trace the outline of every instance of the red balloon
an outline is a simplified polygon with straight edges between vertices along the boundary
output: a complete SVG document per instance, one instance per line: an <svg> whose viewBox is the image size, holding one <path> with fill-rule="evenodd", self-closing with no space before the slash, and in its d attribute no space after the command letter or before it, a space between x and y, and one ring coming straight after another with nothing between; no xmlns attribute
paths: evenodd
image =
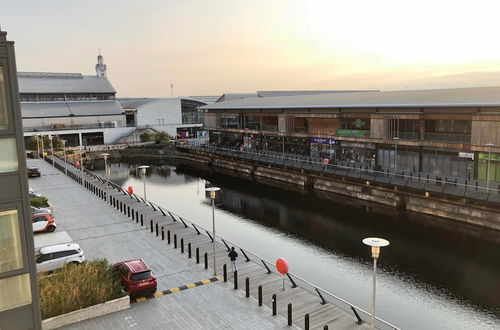
<svg viewBox="0 0 500 330"><path fill-rule="evenodd" d="M127 190L129 194L133 194L133 187L132 186L128 186Z"/></svg>
<svg viewBox="0 0 500 330"><path fill-rule="evenodd" d="M289 267L287 260L283 258L278 258L276 261L276 266L279 273L283 275L287 273L288 273Z"/></svg>

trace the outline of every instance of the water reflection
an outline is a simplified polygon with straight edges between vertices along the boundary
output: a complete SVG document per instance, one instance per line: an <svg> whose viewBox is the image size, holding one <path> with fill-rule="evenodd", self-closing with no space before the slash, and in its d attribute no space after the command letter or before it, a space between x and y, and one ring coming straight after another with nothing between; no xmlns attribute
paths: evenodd
<svg viewBox="0 0 500 330"><path fill-rule="evenodd" d="M336 197L335 202L317 195L294 193L244 180L240 180L184 166L161 165L152 167L148 174L148 197L151 190L155 202L206 226L209 202L204 193L204 179L223 188L216 202L221 213L216 215L220 234L270 259L278 255L289 255L295 267L293 271L315 281L323 287L363 307L368 307L370 251L360 242L366 236L381 236L391 241L391 246L382 252L381 265L380 312L390 321L405 328L473 328L493 326L497 320L487 315L500 316L500 283L498 279L500 247L498 233L414 213L398 214L392 208L362 203L355 200ZM140 177L135 165L114 164L109 178L123 186L131 184L140 187ZM324 273L332 274L328 279ZM465 321L463 315L470 316Z"/></svg>

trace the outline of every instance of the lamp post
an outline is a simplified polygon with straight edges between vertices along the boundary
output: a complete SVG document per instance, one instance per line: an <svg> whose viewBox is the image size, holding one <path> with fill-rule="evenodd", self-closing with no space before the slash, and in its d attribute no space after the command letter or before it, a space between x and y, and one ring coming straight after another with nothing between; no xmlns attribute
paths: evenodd
<svg viewBox="0 0 500 330"><path fill-rule="evenodd" d="M49 135L50 144L51 150L52 163L53 167L55 165L54 162L55 164L54 154L53 143L53 139L52 135Z"/></svg>
<svg viewBox="0 0 500 330"><path fill-rule="evenodd" d="M491 148L495 145L491 143L486 144L486 145L488 148L488 157L487 174L487 178L486 189L488 193L489 191L489 187L490 169L491 152Z"/></svg>
<svg viewBox="0 0 500 330"><path fill-rule="evenodd" d="M216 187L211 187L204 189L208 192L210 192L210 196L212 205L212 212L213 238L213 262L214 276L218 275L217 274L216 269L216 262L215 243L216 239L215 232L215 218L214 214L215 206L215 199L217 191L220 191L220 188Z"/></svg>
<svg viewBox="0 0 500 330"><path fill-rule="evenodd" d="M41 147L42 155L42 159L45 160L44 152L44 148L43 135L41 135Z"/></svg>
<svg viewBox="0 0 500 330"><path fill-rule="evenodd" d="M40 150L39 139L38 135L35 135L36 139L37 147L37 159L41 158L39 157L40 155Z"/></svg>
<svg viewBox="0 0 500 330"><path fill-rule="evenodd" d="M140 165L142 166L138 166L138 167L141 171L143 178L144 198L147 202L146 187L146 173L149 166L145 165Z"/></svg>
<svg viewBox="0 0 500 330"><path fill-rule="evenodd" d="M109 200L109 185L108 174L107 159L110 154L108 153L102 153L101 155L103 156L105 164L105 169L106 187L106 202L110 201Z"/></svg>
<svg viewBox="0 0 500 330"><path fill-rule="evenodd" d="M286 131L280 131L280 132L282 135L282 155L284 158L285 152L285 135Z"/></svg>
<svg viewBox="0 0 500 330"><path fill-rule="evenodd" d="M84 173L83 166L83 152L85 148L83 145L78 146L80 153L80 169L81 171L82 185L86 186L85 185Z"/></svg>
<svg viewBox="0 0 500 330"><path fill-rule="evenodd" d="M395 149L394 166L394 173L397 174L397 150L398 142L400 138L398 137L393 137L393 139L395 142Z"/></svg>
<svg viewBox="0 0 500 330"><path fill-rule="evenodd" d="M66 140L62 140L63 146L63 151L64 163L65 173L67 176L67 167L66 150L66 142L67 142Z"/></svg>
<svg viewBox="0 0 500 330"><path fill-rule="evenodd" d="M375 327L375 308L376 286L377 260L380 254L380 247L388 246L390 241L381 238L369 237L371 238L366 238L361 241L366 245L371 246L372 257L374 261L373 266L373 272L372 295L371 318L371 327Z"/></svg>

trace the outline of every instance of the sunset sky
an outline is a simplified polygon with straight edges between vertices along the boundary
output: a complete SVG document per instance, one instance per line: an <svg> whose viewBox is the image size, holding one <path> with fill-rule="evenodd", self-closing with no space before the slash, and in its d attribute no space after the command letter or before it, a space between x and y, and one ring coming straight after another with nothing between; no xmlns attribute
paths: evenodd
<svg viewBox="0 0 500 330"><path fill-rule="evenodd" d="M258 90L358 89L390 89L500 85L500 43L498 39L500 1L400 1L268 0L239 1L235 0L188 0L178 1L156 0L128 0L84 1L54 0L46 1L0 0L0 26L16 44L17 65L19 71L79 72L93 74L99 46L108 68L108 77L118 92L118 97L170 97L170 82L174 82L174 95L219 95L226 92L252 92Z"/></svg>

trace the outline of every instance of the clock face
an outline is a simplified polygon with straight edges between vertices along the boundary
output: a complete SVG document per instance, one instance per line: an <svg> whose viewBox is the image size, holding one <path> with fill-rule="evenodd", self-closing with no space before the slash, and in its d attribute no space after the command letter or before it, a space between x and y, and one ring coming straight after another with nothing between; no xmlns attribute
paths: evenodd
<svg viewBox="0 0 500 330"><path fill-rule="evenodd" d="M106 71L106 65L99 65L98 70L102 72Z"/></svg>

